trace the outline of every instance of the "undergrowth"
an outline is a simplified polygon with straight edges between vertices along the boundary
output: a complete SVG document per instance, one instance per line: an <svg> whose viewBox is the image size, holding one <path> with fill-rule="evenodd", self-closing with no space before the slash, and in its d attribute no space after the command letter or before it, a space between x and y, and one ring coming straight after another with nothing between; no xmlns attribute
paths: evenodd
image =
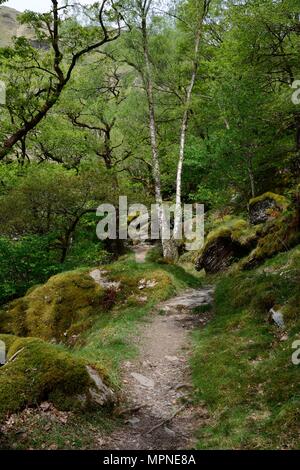
<svg viewBox="0 0 300 470"><path fill-rule="evenodd" d="M214 318L206 328L194 334L195 351L192 363L194 381L196 388L196 400L205 402L210 412L211 419L198 433L198 447L202 449L270 449L299 448L300 440L299 426L300 392L300 368L292 363L293 342L300 337L300 317L299 313L300 295L300 250L298 246L289 252L283 253L269 260L256 270L222 276L217 283L215 297ZM270 318L269 309L273 308L282 311L285 323L284 330L279 329Z"/></svg>

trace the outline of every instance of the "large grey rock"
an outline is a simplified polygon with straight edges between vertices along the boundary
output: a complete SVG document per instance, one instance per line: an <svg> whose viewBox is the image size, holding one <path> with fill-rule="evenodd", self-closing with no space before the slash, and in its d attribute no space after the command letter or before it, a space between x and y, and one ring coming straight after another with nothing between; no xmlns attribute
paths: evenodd
<svg viewBox="0 0 300 470"><path fill-rule="evenodd" d="M101 377L97 371L90 366L86 366L86 369L92 382L93 382L93 386L89 388L89 392L91 401L96 404L101 406L105 405L114 401L114 394L112 390L106 385L104 383Z"/></svg>
<svg viewBox="0 0 300 470"><path fill-rule="evenodd" d="M116 281L111 281L107 280L105 276L108 272L98 269L93 269L89 274L89 276L93 278L95 282L105 289L114 289L118 290L120 287L120 282Z"/></svg>
<svg viewBox="0 0 300 470"><path fill-rule="evenodd" d="M266 199L264 200L256 203L252 205L249 209L249 215L250 223L254 225L262 223L265 223L270 217L267 212L275 208L276 208L276 204L274 200L270 199Z"/></svg>
<svg viewBox="0 0 300 470"><path fill-rule="evenodd" d="M190 289L186 291L182 294L163 302L158 305L157 309L163 311L167 313L171 312L175 312L181 309L192 309L198 307L202 305L207 305L212 303L213 288L209 287L198 289Z"/></svg>

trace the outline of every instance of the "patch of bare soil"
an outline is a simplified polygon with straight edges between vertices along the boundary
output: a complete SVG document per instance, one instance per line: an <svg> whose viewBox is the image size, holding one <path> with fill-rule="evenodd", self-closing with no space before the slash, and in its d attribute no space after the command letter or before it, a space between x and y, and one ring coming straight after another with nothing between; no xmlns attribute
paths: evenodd
<svg viewBox="0 0 300 470"><path fill-rule="evenodd" d="M212 289L191 290L160 305L158 311L165 314L154 313L151 319L140 330L134 340L139 348L140 354L138 359L132 362L126 361L123 366L123 388L126 399L126 408L118 411L124 418L124 424L110 435L102 436L99 440L101 449L139 450L156 450L185 449L192 448L194 444L194 433L208 417L207 411L204 407L194 406L191 398L192 390L189 363L190 353L190 332L194 326L204 326L209 319L209 313L196 314L191 312L191 308L211 303Z"/></svg>
<svg viewBox="0 0 300 470"><path fill-rule="evenodd" d="M135 259L137 263L144 263L146 259L146 257L148 253L152 248L153 246L144 242L142 242L138 244L131 247L131 249L134 253L135 255Z"/></svg>

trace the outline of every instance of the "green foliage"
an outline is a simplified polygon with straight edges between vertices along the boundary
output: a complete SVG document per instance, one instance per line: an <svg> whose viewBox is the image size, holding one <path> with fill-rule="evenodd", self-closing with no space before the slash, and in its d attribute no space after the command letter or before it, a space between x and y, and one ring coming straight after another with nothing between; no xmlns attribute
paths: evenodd
<svg viewBox="0 0 300 470"><path fill-rule="evenodd" d="M96 208L104 198L106 193L108 198L112 198L110 189L103 188L102 182L103 174L101 170L92 172L87 168L82 168L79 176L73 171L69 171L57 165L44 164L39 166L33 164L25 168L14 164L4 166L3 163L0 168L2 185L0 196L1 205L0 212L0 264L1 268L0 281L0 303L17 295L22 295L30 286L43 282L53 274L68 269L96 264L107 261L108 257L96 235L96 228L97 220L95 216Z"/></svg>
<svg viewBox="0 0 300 470"><path fill-rule="evenodd" d="M13 241L3 237L0 238L0 303L3 303L11 298L22 294L32 285L44 282L47 278L58 271L59 267L52 254L48 249L49 243L49 236L42 237L34 235L24 237L24 238L18 241Z"/></svg>

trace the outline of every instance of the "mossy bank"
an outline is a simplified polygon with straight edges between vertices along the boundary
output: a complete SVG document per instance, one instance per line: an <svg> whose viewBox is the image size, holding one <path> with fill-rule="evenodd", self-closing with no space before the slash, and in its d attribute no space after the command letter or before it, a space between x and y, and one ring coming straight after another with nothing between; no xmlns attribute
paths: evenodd
<svg viewBox="0 0 300 470"><path fill-rule="evenodd" d="M277 255L255 270L244 272L230 273L221 277L217 283L215 297L214 318L206 328L194 334L195 353L192 361L194 382L196 389L196 401L204 401L210 412L210 420L198 433L198 447L208 449L298 449L300 444L299 422L300 396L300 366L292 363L293 342L300 339L300 318L299 314L300 296L300 246L290 251ZM271 308L283 313L284 328L278 327L269 314Z"/></svg>

